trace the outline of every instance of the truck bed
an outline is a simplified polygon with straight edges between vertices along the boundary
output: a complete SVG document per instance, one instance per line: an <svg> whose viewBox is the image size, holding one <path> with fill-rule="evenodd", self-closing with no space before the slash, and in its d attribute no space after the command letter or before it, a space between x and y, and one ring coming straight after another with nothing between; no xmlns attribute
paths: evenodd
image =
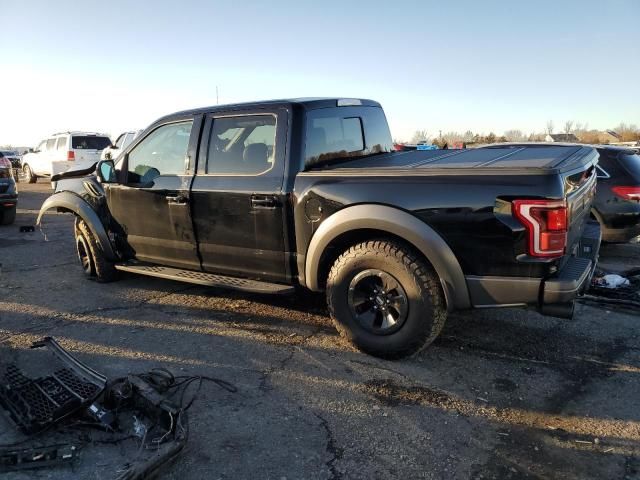
<svg viewBox="0 0 640 480"><path fill-rule="evenodd" d="M572 145L552 146L546 145L542 148L534 144L525 146L521 145L516 146L502 145L484 148L459 150L437 150L396 152L381 154L355 160L344 160L322 168L322 170L337 170L345 174L344 170L357 169L368 174L389 172L389 170L404 170L411 169L413 173L436 174L443 170L465 170L465 174L509 173L534 174L554 174L563 173L580 167L597 160L597 153L592 148Z"/></svg>

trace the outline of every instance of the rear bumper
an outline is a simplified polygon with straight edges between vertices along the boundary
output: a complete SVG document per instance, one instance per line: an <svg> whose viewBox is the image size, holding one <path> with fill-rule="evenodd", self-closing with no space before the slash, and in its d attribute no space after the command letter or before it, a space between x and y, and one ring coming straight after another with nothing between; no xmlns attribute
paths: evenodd
<svg viewBox="0 0 640 480"><path fill-rule="evenodd" d="M559 271L552 276L546 279L522 277L490 277L470 276L466 277L473 306L477 308L486 308L524 306L535 307L543 314L565 318L572 318L575 298L586 291L590 285L591 279L596 267L601 237L600 225L596 222L590 222L587 226L581 239L574 256L570 257Z"/></svg>
<svg viewBox="0 0 640 480"><path fill-rule="evenodd" d="M0 208L12 208L17 205L18 198L18 194L12 193L14 194L0 194Z"/></svg>
<svg viewBox="0 0 640 480"><path fill-rule="evenodd" d="M602 240L606 242L615 243L626 243L638 236L640 236L640 222L638 224L621 228L613 228L603 227L602 232Z"/></svg>

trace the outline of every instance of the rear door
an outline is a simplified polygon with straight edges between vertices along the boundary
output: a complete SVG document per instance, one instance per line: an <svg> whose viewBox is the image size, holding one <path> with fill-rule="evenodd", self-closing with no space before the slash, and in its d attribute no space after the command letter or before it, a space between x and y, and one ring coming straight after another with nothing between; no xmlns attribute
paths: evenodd
<svg viewBox="0 0 640 480"><path fill-rule="evenodd" d="M190 210L190 187L193 176L192 158L194 159L201 122L201 117L186 116L157 126L146 135L134 148L121 158L118 164L122 184L105 184L108 206L114 220L121 228L135 258L145 262L200 271L200 262L197 252Z"/></svg>
<svg viewBox="0 0 640 480"><path fill-rule="evenodd" d="M192 209L203 269L208 272L219 273L270 281L286 281L284 229L283 212L286 198L282 191L284 170L288 110L278 108L271 110L239 111L213 114L207 117L204 127L198 163L198 172L194 179L192 190Z"/></svg>

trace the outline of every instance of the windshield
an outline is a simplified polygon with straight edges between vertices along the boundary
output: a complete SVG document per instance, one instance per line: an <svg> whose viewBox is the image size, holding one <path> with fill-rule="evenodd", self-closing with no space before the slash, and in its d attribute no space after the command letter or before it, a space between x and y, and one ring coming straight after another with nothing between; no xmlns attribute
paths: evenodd
<svg viewBox="0 0 640 480"><path fill-rule="evenodd" d="M72 149L85 149L102 150L110 146L111 142L108 137L96 136L73 136L72 141Z"/></svg>
<svg viewBox="0 0 640 480"><path fill-rule="evenodd" d="M6 156L4 157L11 156L18 156L18 155L17 151L2 150L1 152L0 150L0 156Z"/></svg>

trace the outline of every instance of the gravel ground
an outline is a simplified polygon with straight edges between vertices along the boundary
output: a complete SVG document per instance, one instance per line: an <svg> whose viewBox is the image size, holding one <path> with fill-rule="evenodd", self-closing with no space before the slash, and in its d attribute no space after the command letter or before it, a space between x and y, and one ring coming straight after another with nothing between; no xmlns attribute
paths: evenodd
<svg viewBox="0 0 640 480"><path fill-rule="evenodd" d="M85 280L76 264L70 215L50 214L45 219L46 240L40 232L19 233L18 225L33 225L37 209L50 192L48 183L21 186L17 225L0 228L0 355L3 360L25 358L30 342L50 334L88 365L111 377L161 366L181 374L201 374L224 378L239 387L235 394L205 383L190 413L190 440L184 452L163 474L163 478L365 479L392 478L640 479L640 324L638 315L580 304L573 322L555 319L524 310L478 311L451 315L441 337L420 356L398 362L384 361L359 353L342 341L333 329L321 297L308 294L282 298L236 293L127 274L113 284L99 284ZM12 480L31 478L111 478L137 444L127 445L88 444L74 466L3 476ZM602 255L627 266L640 266L640 246L606 247ZM0 415L0 443L22 438Z"/></svg>

